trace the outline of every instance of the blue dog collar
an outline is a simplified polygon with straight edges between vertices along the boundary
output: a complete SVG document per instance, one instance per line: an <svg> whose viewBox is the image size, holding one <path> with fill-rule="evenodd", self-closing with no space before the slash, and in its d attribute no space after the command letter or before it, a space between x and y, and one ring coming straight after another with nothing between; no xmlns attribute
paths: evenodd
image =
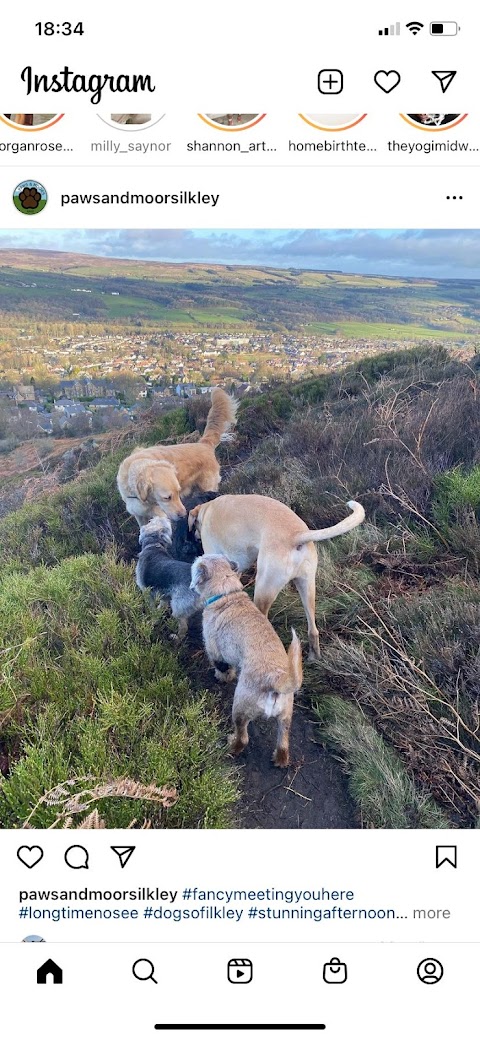
<svg viewBox="0 0 480 1039"><path fill-rule="evenodd" d="M221 593L210 597L204 601L204 608L223 598L233 594L237 594L240 592L244 591L244 589L234 589L229 592Z"/></svg>
<svg viewBox="0 0 480 1039"><path fill-rule="evenodd" d="M224 597L224 595L229 593L222 593L209 597L204 603L204 607L208 606L212 604L216 601Z"/></svg>

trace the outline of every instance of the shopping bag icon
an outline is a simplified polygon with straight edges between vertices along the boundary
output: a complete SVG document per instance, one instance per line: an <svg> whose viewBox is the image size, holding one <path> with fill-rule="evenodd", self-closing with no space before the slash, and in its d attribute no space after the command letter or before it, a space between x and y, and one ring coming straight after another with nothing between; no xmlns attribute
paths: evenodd
<svg viewBox="0 0 480 1039"><path fill-rule="evenodd" d="M341 984L346 982L347 978L347 965L339 960L337 957L332 957L331 961L328 962L323 965L323 980L329 984Z"/></svg>

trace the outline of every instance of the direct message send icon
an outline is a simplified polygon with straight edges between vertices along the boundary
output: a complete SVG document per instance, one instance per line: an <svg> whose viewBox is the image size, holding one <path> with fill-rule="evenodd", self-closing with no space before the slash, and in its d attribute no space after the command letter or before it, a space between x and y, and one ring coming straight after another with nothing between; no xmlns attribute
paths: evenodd
<svg viewBox="0 0 480 1039"><path fill-rule="evenodd" d="M452 70L438 70L436 71L432 70L432 73L437 80L440 84L441 88L443 94L445 94L451 84L453 80L457 74L457 72Z"/></svg>
<svg viewBox="0 0 480 1039"><path fill-rule="evenodd" d="M117 855L122 869L126 866L134 851L136 846L110 846L112 851Z"/></svg>

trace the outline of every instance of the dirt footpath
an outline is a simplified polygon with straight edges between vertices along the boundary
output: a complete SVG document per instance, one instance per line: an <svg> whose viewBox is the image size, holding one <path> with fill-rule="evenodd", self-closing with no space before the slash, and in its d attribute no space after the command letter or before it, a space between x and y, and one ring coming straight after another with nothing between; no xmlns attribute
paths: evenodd
<svg viewBox="0 0 480 1039"><path fill-rule="evenodd" d="M295 699L290 746L291 766L286 770L275 768L271 759L275 744L276 724L260 721L252 722L249 727L250 741L245 751L236 759L232 759L240 770L242 795L235 812L235 825L239 828L294 829L301 828L330 829L359 827L359 823L354 804L349 796L346 779L339 763L332 753L320 745L320 727L309 706L307 693ZM180 650L190 680L199 688L209 688L214 691L224 720L226 757L228 735L231 730L231 709L235 684L221 685L214 679L213 670L209 668L202 648L201 621L197 616L190 624L189 643Z"/></svg>
<svg viewBox="0 0 480 1039"><path fill-rule="evenodd" d="M300 700L295 704L291 737L291 766L285 771L273 767L271 760L275 737L275 726L256 722L250 725L250 744L238 762L242 762L243 794L239 807L238 824L239 828L354 828L359 825L355 815L355 810L348 793L346 781L339 764L332 754L319 745L319 726L306 705Z"/></svg>

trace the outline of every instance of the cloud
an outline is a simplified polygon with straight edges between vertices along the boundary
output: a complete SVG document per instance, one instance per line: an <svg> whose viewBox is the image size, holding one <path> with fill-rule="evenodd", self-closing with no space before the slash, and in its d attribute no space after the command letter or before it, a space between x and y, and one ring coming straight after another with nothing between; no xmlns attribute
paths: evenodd
<svg viewBox="0 0 480 1039"><path fill-rule="evenodd" d="M24 248L51 249L110 257L179 262L204 262L321 269L338 269L346 272L411 277L478 278L480 270L480 230L430 229L364 230L346 229L330 230L312 229L280 230L267 229L259 230L126 229L50 230L21 229L14 232L0 231L0 248Z"/></svg>
<svg viewBox="0 0 480 1039"><path fill-rule="evenodd" d="M480 230L441 230L401 230L384 233L377 231L324 232L313 230L298 232L294 240L286 243L285 248L289 256L299 256L303 262L313 259L321 265L328 260L333 261L331 266L338 266L337 260L348 270L357 270L375 267L377 273L394 272L408 274L420 271L428 276L428 272L438 276L439 269L448 271L448 276L463 275L465 270L471 271L473 277L477 276L480 269Z"/></svg>

